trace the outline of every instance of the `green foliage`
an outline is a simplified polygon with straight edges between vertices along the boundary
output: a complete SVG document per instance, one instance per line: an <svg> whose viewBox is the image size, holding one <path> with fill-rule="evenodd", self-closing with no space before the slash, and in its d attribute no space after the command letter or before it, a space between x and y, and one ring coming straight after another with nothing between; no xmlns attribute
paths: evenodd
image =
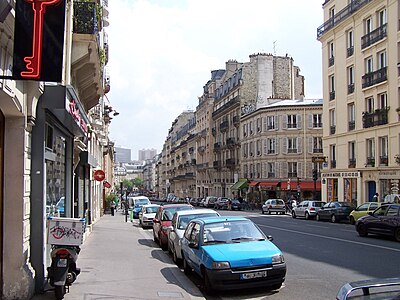
<svg viewBox="0 0 400 300"><path fill-rule="evenodd" d="M106 198L107 207L110 207L110 203L113 201L116 203L114 204L118 204L118 198L117 194L113 193L111 193L107 195Z"/></svg>
<svg viewBox="0 0 400 300"><path fill-rule="evenodd" d="M143 185L143 181L142 179L137 177L138 178L135 178L131 181L133 181L133 186L137 187L141 187L139 186Z"/></svg>

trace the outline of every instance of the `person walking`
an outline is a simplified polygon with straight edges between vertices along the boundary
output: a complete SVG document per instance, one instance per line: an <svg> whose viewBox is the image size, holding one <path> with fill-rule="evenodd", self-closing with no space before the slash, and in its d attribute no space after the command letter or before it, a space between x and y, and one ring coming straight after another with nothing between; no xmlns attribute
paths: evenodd
<svg viewBox="0 0 400 300"><path fill-rule="evenodd" d="M379 193L375 193L372 199L372 202L379 202Z"/></svg>
<svg viewBox="0 0 400 300"><path fill-rule="evenodd" d="M116 205L114 200L112 200L110 204L111 211L111 215L114 216L115 214L115 209Z"/></svg>

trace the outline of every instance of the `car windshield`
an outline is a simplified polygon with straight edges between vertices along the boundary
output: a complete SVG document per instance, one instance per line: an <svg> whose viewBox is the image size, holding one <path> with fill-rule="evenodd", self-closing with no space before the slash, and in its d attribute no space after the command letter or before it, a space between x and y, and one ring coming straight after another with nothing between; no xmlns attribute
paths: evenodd
<svg viewBox="0 0 400 300"><path fill-rule="evenodd" d="M216 213L199 213L201 214L196 214L184 215L180 216L179 219L178 223L177 228L182 230L186 229L186 228L188 224L192 219L199 218L210 217L214 216L218 216L218 214Z"/></svg>
<svg viewBox="0 0 400 300"><path fill-rule="evenodd" d="M149 200L145 199L138 199L140 200L136 200L135 203L135 207L137 208L147 204L150 204Z"/></svg>
<svg viewBox="0 0 400 300"><path fill-rule="evenodd" d="M239 242L251 241L256 240L264 240L265 238L261 231L249 220L241 220L237 221L227 221L215 223L207 224L204 227L204 244L226 243Z"/></svg>
<svg viewBox="0 0 400 300"><path fill-rule="evenodd" d="M164 210L162 218L163 221L171 221L176 211L183 210L192 209L192 207L190 206L181 206L177 207L172 207L164 209Z"/></svg>
<svg viewBox="0 0 400 300"><path fill-rule="evenodd" d="M158 209L158 207L156 206L152 207L147 207L146 209L146 213L156 213Z"/></svg>

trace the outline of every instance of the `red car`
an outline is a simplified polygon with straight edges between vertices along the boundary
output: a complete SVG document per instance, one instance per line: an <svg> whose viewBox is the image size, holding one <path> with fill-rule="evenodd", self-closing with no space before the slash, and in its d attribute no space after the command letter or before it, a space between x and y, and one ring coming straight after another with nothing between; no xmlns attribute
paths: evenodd
<svg viewBox="0 0 400 300"><path fill-rule="evenodd" d="M158 243L163 250L167 250L168 244L168 230L172 225L172 218L176 211L181 210L187 210L194 209L193 205L187 204L168 204L159 207L156 214L155 218L153 220L153 237L155 242Z"/></svg>

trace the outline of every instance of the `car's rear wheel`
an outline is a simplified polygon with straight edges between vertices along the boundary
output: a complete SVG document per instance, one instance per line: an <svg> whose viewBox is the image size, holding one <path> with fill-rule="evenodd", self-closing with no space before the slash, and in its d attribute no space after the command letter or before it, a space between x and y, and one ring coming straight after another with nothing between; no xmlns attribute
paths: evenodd
<svg viewBox="0 0 400 300"><path fill-rule="evenodd" d="M353 216L350 216L349 219L351 225L355 225L355 220Z"/></svg>
<svg viewBox="0 0 400 300"><path fill-rule="evenodd" d="M357 230L357 231L359 235L359 236L364 237L365 237L369 234L368 233L366 226L363 224L359 224Z"/></svg>
<svg viewBox="0 0 400 300"><path fill-rule="evenodd" d="M400 242L400 228L397 228L395 231L395 232L394 236L396 241L399 242Z"/></svg>
<svg viewBox="0 0 400 300"><path fill-rule="evenodd" d="M293 210L292 213L292 218L296 219L294 218L296 218L296 214Z"/></svg>
<svg viewBox="0 0 400 300"><path fill-rule="evenodd" d="M305 212L305 219L308 220L310 219L310 216L308 212Z"/></svg>

